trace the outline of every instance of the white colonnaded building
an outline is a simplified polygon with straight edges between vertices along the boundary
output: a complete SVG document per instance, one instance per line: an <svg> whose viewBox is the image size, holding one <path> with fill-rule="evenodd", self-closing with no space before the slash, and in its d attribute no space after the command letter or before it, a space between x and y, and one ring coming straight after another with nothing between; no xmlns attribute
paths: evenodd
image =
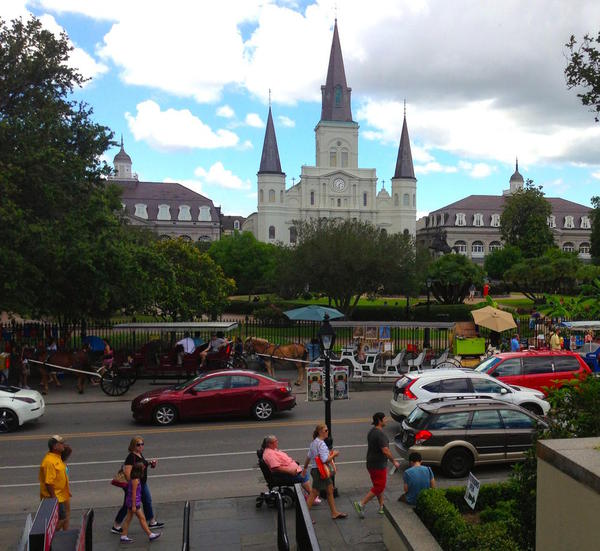
<svg viewBox="0 0 600 551"><path fill-rule="evenodd" d="M337 25L337 20L334 29L326 82L321 88L322 94L321 118L315 129L316 151L316 166L302 166L300 181L286 189L286 176L281 167L271 107L269 111L258 177L258 199L257 212L251 214L244 223L242 229L253 233L259 241L292 244L296 242L296 221L324 218L356 219L369 222L389 233L403 232L414 236L416 231L416 183L405 112L394 175L391 179L391 194L383 187L377 194L377 177L375 168L359 168L358 151L359 124L352 119L351 102L351 89L347 85Z"/></svg>

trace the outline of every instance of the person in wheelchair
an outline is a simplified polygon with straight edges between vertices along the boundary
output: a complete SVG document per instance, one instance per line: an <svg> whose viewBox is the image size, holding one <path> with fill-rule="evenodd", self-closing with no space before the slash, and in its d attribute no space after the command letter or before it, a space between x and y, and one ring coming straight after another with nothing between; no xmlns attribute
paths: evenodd
<svg viewBox="0 0 600 551"><path fill-rule="evenodd" d="M304 469L294 460L287 454L278 448L278 438L274 435L269 435L264 438L261 448L263 449L262 459L268 467L272 473L277 473L285 478L289 476L289 484L300 483L307 495L310 495L312 488L310 481L310 476L306 469ZM320 503L320 499L317 497L314 503Z"/></svg>

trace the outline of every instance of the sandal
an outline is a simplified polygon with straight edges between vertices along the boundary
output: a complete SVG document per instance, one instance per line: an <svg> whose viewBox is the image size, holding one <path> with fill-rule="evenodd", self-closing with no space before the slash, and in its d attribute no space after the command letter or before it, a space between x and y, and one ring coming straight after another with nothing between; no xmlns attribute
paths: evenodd
<svg viewBox="0 0 600 551"><path fill-rule="evenodd" d="M339 513L334 517L332 517L333 520L344 519L348 517L349 516L345 513Z"/></svg>

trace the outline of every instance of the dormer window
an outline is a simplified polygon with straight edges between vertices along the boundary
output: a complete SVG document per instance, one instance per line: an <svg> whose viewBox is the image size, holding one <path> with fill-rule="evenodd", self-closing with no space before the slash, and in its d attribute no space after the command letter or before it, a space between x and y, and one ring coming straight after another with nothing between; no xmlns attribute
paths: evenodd
<svg viewBox="0 0 600 551"><path fill-rule="evenodd" d="M146 204L138 203L139 204L135 204L135 211L134 215L139 218L148 219L147 209L147 205Z"/></svg>
<svg viewBox="0 0 600 551"><path fill-rule="evenodd" d="M464 213L458 213L456 214L455 225L458 226L465 226L466 224L466 218Z"/></svg>
<svg viewBox="0 0 600 551"><path fill-rule="evenodd" d="M239 220L234 220L233 225L234 230L239 230L240 228L240 224Z"/></svg>
<svg viewBox="0 0 600 551"><path fill-rule="evenodd" d="M158 208L157 220L170 220L171 218L169 205L165 204L160 204L159 203Z"/></svg>
<svg viewBox="0 0 600 551"><path fill-rule="evenodd" d="M555 215L550 215L547 219L547 223L550 228L556 228L556 220Z"/></svg>
<svg viewBox="0 0 600 551"><path fill-rule="evenodd" d="M581 219L580 228L583 229L591 229L591 225L590 220L588 216L582 216Z"/></svg>
<svg viewBox="0 0 600 551"><path fill-rule="evenodd" d="M179 207L178 220L185 221L191 221L191 215L190 206L186 205L180 205Z"/></svg>
<svg viewBox="0 0 600 551"><path fill-rule="evenodd" d="M484 225L483 216L481 213L475 213L473 219L473 226L482 226Z"/></svg>
<svg viewBox="0 0 600 551"><path fill-rule="evenodd" d="M210 211L210 207L206 206L201 206L199 210L199 215L198 220L201 221L210 221L211 219Z"/></svg>
<svg viewBox="0 0 600 551"><path fill-rule="evenodd" d="M491 217L491 226L494 227L499 227L500 225L500 215L496 213L493 213Z"/></svg>
<svg viewBox="0 0 600 551"><path fill-rule="evenodd" d="M564 228L569 229L573 229L574 227L574 217L572 216L565 216L564 224Z"/></svg>

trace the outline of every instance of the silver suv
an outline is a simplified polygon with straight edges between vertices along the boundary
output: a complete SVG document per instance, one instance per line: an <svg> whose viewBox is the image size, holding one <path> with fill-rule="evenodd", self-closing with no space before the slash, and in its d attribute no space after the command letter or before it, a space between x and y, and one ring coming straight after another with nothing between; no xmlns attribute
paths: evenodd
<svg viewBox="0 0 600 551"><path fill-rule="evenodd" d="M418 373L408 373L398 380L395 385L393 397L390 403L390 413L393 419L400 422L409 415L417 405L431 400L435 398L450 397L467 397L477 395L496 399L513 404L521 406L538 415L545 416L550 409L550 404L546 401L543 392L523 387L505 384L488 375L468 369L436 369Z"/></svg>

